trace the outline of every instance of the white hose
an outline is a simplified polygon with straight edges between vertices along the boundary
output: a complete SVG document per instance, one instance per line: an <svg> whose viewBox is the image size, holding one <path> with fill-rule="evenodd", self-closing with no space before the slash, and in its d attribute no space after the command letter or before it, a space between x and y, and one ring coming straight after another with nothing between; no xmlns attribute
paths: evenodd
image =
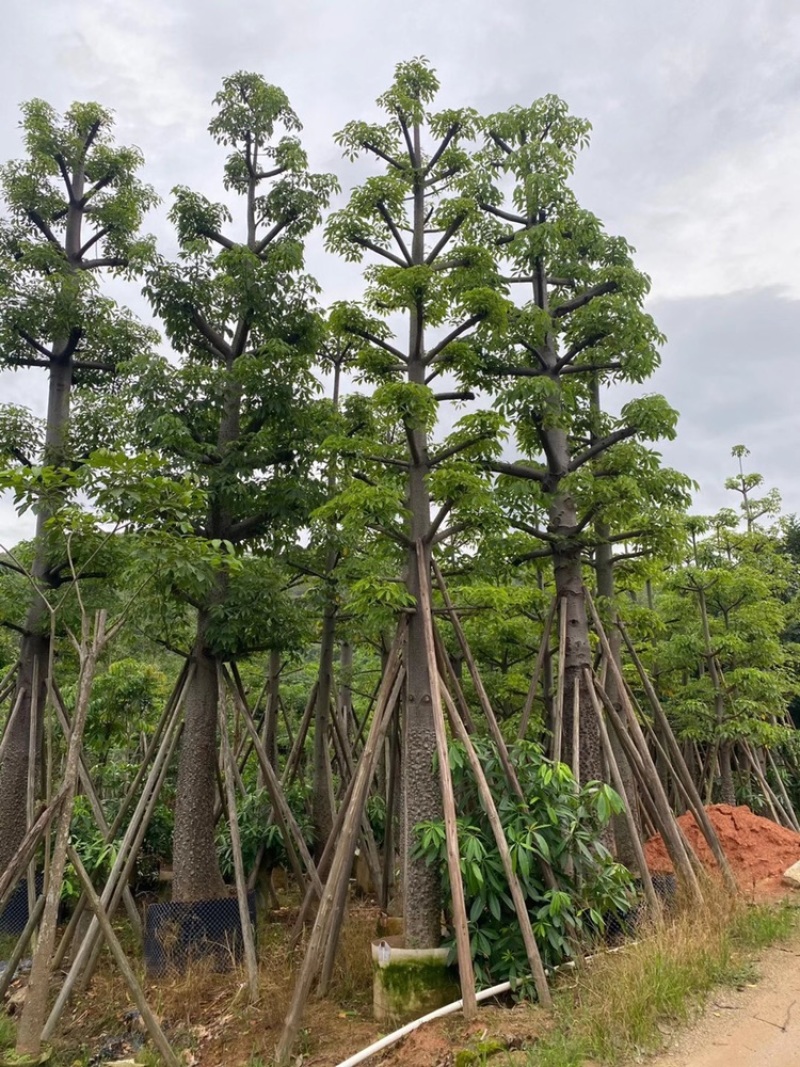
<svg viewBox="0 0 800 1067"><path fill-rule="evenodd" d="M424 1024L460 1010L463 1005L463 1000L459 999L413 1021L339 1063L336 1067L353 1067L402 1039ZM480 1002L510 991L512 987L512 982L505 982L479 992L475 999ZM639 944L637 940L585 957L582 962L587 963L601 955L612 954ZM546 973L551 974L555 971L574 968L576 964L573 959L552 969L547 968Z"/></svg>
<svg viewBox="0 0 800 1067"><path fill-rule="evenodd" d="M338 1064L337 1067L353 1067L405 1037L423 1024L456 1012L462 1008L464 1000L460 999L452 1003L444 1006L409 1023ZM476 998L479 1002L510 991L512 987L511 982L505 982L478 993Z"/></svg>

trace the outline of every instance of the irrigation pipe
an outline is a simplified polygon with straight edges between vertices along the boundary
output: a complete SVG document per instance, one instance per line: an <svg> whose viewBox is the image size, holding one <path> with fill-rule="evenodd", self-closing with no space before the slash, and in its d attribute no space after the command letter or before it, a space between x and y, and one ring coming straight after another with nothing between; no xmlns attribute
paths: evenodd
<svg viewBox="0 0 800 1067"><path fill-rule="evenodd" d="M396 1043L426 1023L459 1011L464 1002L460 999L427 1014L413 1021L339 1063L336 1067L354 1067L388 1047ZM478 1003L511 991L512 982L505 982L477 993L476 998ZM587 963L601 956L617 952L638 945L640 941L633 941L606 951L585 957L582 962ZM551 974L555 971L576 967L575 961L569 961L551 970L548 968L546 973Z"/></svg>

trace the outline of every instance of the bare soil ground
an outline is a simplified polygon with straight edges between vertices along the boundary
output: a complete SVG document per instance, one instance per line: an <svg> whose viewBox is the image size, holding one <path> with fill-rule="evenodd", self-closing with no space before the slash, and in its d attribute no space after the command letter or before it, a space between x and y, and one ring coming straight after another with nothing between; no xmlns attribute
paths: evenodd
<svg viewBox="0 0 800 1067"><path fill-rule="evenodd" d="M713 994L703 1014L691 1028L676 1035L667 1051L646 1062L648 1067L800 1067L800 935L790 941L764 950L757 964L760 979L739 989L720 989Z"/></svg>

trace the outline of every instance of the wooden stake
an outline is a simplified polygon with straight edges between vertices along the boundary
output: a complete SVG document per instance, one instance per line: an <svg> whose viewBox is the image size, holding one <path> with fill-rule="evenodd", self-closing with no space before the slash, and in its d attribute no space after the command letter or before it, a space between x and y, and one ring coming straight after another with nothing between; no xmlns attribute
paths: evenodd
<svg viewBox="0 0 800 1067"><path fill-rule="evenodd" d="M554 596L548 611L530 685L527 694L517 734L517 740L523 739L527 733L530 716L532 712L540 676L549 648L550 633L558 603L558 599Z"/></svg>
<svg viewBox="0 0 800 1067"><path fill-rule="evenodd" d="M235 765L228 735L226 688L219 662L217 668L218 698L217 703L220 738L225 775L225 789L237 894L250 1002L254 1004L258 997L258 967L248 902L248 896L241 845L238 817L236 808Z"/></svg>
<svg viewBox="0 0 800 1067"><path fill-rule="evenodd" d="M175 708L173 721L156 756L146 783L117 852L116 858L102 891L101 900L106 911L112 918L120 899L122 887L126 885L154 811L175 750L182 731L179 708ZM93 918L76 953L67 976L57 996L43 1029L43 1039L48 1040L52 1037L66 1003L79 982L84 989L91 979L103 944L102 929L98 920ZM69 928L54 959L61 960L68 944Z"/></svg>
<svg viewBox="0 0 800 1067"><path fill-rule="evenodd" d="M580 786L580 678L577 674L574 679L573 688L572 738L572 772L576 783Z"/></svg>
<svg viewBox="0 0 800 1067"><path fill-rule="evenodd" d="M557 763L561 761L563 742L563 720L565 689L566 644L567 618L566 601L562 600L559 605L559 639L557 685L555 715L555 722L553 726L553 761Z"/></svg>
<svg viewBox="0 0 800 1067"><path fill-rule="evenodd" d="M552 1000L544 968L531 925L526 901L517 875L514 870L510 852L500 817L480 760L449 693L443 686L442 695L449 712L451 726L456 736L465 748L488 819L490 823L512 897L528 959L540 1003L545 1007L552 1007Z"/></svg>
<svg viewBox="0 0 800 1067"><path fill-rule="evenodd" d="M685 841L674 818L642 733L626 730L617 710L605 691L595 682L597 692L600 697L630 764L642 787L642 800L650 809L651 818L662 837L676 872L699 904L703 901L702 892L688 853ZM624 708L630 708L623 686L618 686Z"/></svg>
<svg viewBox="0 0 800 1067"><path fill-rule="evenodd" d="M507 777L514 791L520 799L524 799L523 793L509 757L507 746L502 734L465 635L457 612L450 598L443 575L435 560L432 560L432 566L464 659L467 664L473 684L498 752L499 757ZM428 595L428 612L431 619L431 630L433 626L429 587L426 583L425 590ZM438 689L438 673L435 668L435 652L434 654L434 678ZM435 645L432 636L430 648L434 649Z"/></svg>
<svg viewBox="0 0 800 1067"><path fill-rule="evenodd" d="M66 785L63 784L49 805L44 808L23 839L5 871L0 876L0 914L3 911L24 869L37 848L42 837L57 814L66 795Z"/></svg>
<svg viewBox="0 0 800 1067"><path fill-rule="evenodd" d="M374 770L376 759L402 686L404 671L391 670L385 675L372 724L353 779L352 793L335 847L335 852L330 873L326 881L314 925L295 985L292 1000L276 1050L275 1059L280 1066L287 1063L298 1033L304 1009L315 977L321 964L333 906L341 879L349 879L361 816ZM390 691L385 679L391 675L396 679ZM399 645L396 638L395 647L399 654Z"/></svg>
<svg viewBox="0 0 800 1067"><path fill-rule="evenodd" d="M796 832L800 832L800 822L798 820L781 775L779 769L770 749L766 749L766 756L775 776L779 790L783 799L783 806L790 820L791 826Z"/></svg>
<svg viewBox="0 0 800 1067"><path fill-rule="evenodd" d="M246 729L249 733L253 743L272 806L272 814L279 827L298 885L303 886L306 880L303 866L318 895L322 892L322 886L313 860L306 845L301 831L284 795L283 790L268 756L249 709L235 685L225 671L226 680L240 708Z"/></svg>
<svg viewBox="0 0 800 1067"><path fill-rule="evenodd" d="M455 802L449 760L445 721L442 705L434 642L432 608L430 597L430 574L423 542L418 540L416 546L419 580L419 602L416 610L422 614L427 662L430 681L433 720L435 731L444 814L447 856L460 981L465 1019L470 1020L477 1014L477 1003L460 859ZM464 642L461 651L468 651Z"/></svg>
<svg viewBox="0 0 800 1067"><path fill-rule="evenodd" d="M157 1049L169 1067L181 1067L180 1062L170 1045L149 1005L126 956L118 940L104 908L80 859L71 844L68 848L69 859L77 873L95 916L124 980L129 988L133 1000Z"/></svg>
<svg viewBox="0 0 800 1067"><path fill-rule="evenodd" d="M696 785L692 776L650 679L622 622L618 620L617 625L641 680L646 695L656 721L660 727L672 758L673 770L685 789L687 802L709 846L722 873L725 882L731 892L738 892L738 886L715 829L708 816ZM630 691L626 684L625 690L630 698Z"/></svg>
<svg viewBox="0 0 800 1067"><path fill-rule="evenodd" d="M594 678L589 668L584 668L585 683L598 724L602 744L614 787L624 803L624 815L628 829L630 840L639 868L644 894L653 916L658 917L661 913L661 906L655 891L632 809L631 799L627 794L622 776L611 743L603 714L595 688Z"/></svg>

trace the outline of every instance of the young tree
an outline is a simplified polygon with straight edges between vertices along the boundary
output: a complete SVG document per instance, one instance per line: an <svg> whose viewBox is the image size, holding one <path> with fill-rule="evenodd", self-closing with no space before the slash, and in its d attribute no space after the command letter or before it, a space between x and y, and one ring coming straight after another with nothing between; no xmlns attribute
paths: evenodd
<svg viewBox="0 0 800 1067"><path fill-rule="evenodd" d="M565 755L584 781L602 776L602 761L597 722L585 691L580 694L580 760L571 752L573 691L591 662L582 568L589 527L599 510L593 487L599 478L616 475L615 446L628 438L655 439L674 434L675 413L657 396L630 401L616 418L591 409L591 388L619 381L639 383L657 367L660 335L643 306L649 280L634 267L627 242L607 235L597 217L580 207L568 185L578 150L588 141L588 123L570 116L563 101L547 96L528 108L515 108L484 120L485 145L477 194L488 219L494 222L494 241L506 270L504 280L517 300L501 343L475 364L470 381L493 391L524 458L516 463L493 461L493 471L528 481L534 521L519 519L515 525L544 542L553 562L557 594L566 616L564 727ZM536 511L546 514L546 529L536 526ZM527 290L530 298L515 296Z"/></svg>
<svg viewBox="0 0 800 1067"><path fill-rule="evenodd" d="M215 101L217 112L208 129L217 142L230 148L224 179L225 187L241 199L245 232L238 241L222 233L231 216L227 208L181 186L170 213L181 245L181 263L160 263L148 278L147 292L183 362L175 371L164 361L153 367L142 404L145 432L175 470L193 470L208 492L208 513L197 517L194 533L227 550L230 565L211 573L175 575L172 592L196 610L191 675L179 761L175 818L173 895L178 900L210 899L224 893L215 841L218 670L221 663L257 649L289 647L296 636L295 608L286 592L287 577L279 559L305 522L314 499L311 466L320 431L312 362L320 338L319 317L314 309L315 284L303 271L303 238L317 223L336 181L330 176L310 174L296 133L301 126L284 93L254 74L240 72L225 79Z"/></svg>
<svg viewBox="0 0 800 1067"><path fill-rule="evenodd" d="M344 488L333 508L402 551L405 558L405 588L372 579L371 594L404 609L420 602L418 551L423 553L422 573L429 575L433 548L460 530L458 511L481 480L468 460L469 450L487 437L487 427L464 421L451 440L437 449L433 444L438 404L464 395L447 389L435 394L432 384L473 350L471 339L504 312L505 301L494 292L491 256L463 235L478 213L475 201L460 190L471 164L464 146L475 125L471 111L431 111L439 81L424 59L398 64L393 85L377 102L388 117L383 124L352 122L336 137L351 160L366 154L386 167L354 190L346 208L332 215L327 227L328 246L348 260L361 261L367 252L376 258L366 270L365 306L340 305L331 312L334 327L360 340L360 366L365 377L377 385L373 400L382 430L378 443L362 440L362 477ZM431 683L426 662L423 613L416 609L409 614L403 732L404 913L406 942L413 946L432 946L440 942L441 883L435 869L414 853L414 828L420 822L441 817L441 791L434 765L435 741ZM404 316L408 341L395 340L386 320Z"/></svg>
<svg viewBox="0 0 800 1067"><path fill-rule="evenodd" d="M10 435L0 450L26 466L41 463L55 469L81 460L70 444L70 412L74 389L96 390L122 363L152 343L152 336L99 290L104 271L127 276L138 272L151 255L151 242L138 234L143 214L155 201L154 193L136 177L143 159L137 149L114 145L112 115L95 103L75 104L61 117L41 99L24 105L22 121L27 157L2 167L0 183L8 214L0 226L0 365L9 368L34 367L46 370L48 378L48 405L41 449L31 454L8 407L0 424ZM0 774L0 870L4 869L25 830L19 811L24 810L31 720L43 706L49 666L49 618L43 592L70 579L65 559L49 549L47 529L53 505L44 495L36 509L36 546L32 569L34 587L21 635L20 664Z"/></svg>

